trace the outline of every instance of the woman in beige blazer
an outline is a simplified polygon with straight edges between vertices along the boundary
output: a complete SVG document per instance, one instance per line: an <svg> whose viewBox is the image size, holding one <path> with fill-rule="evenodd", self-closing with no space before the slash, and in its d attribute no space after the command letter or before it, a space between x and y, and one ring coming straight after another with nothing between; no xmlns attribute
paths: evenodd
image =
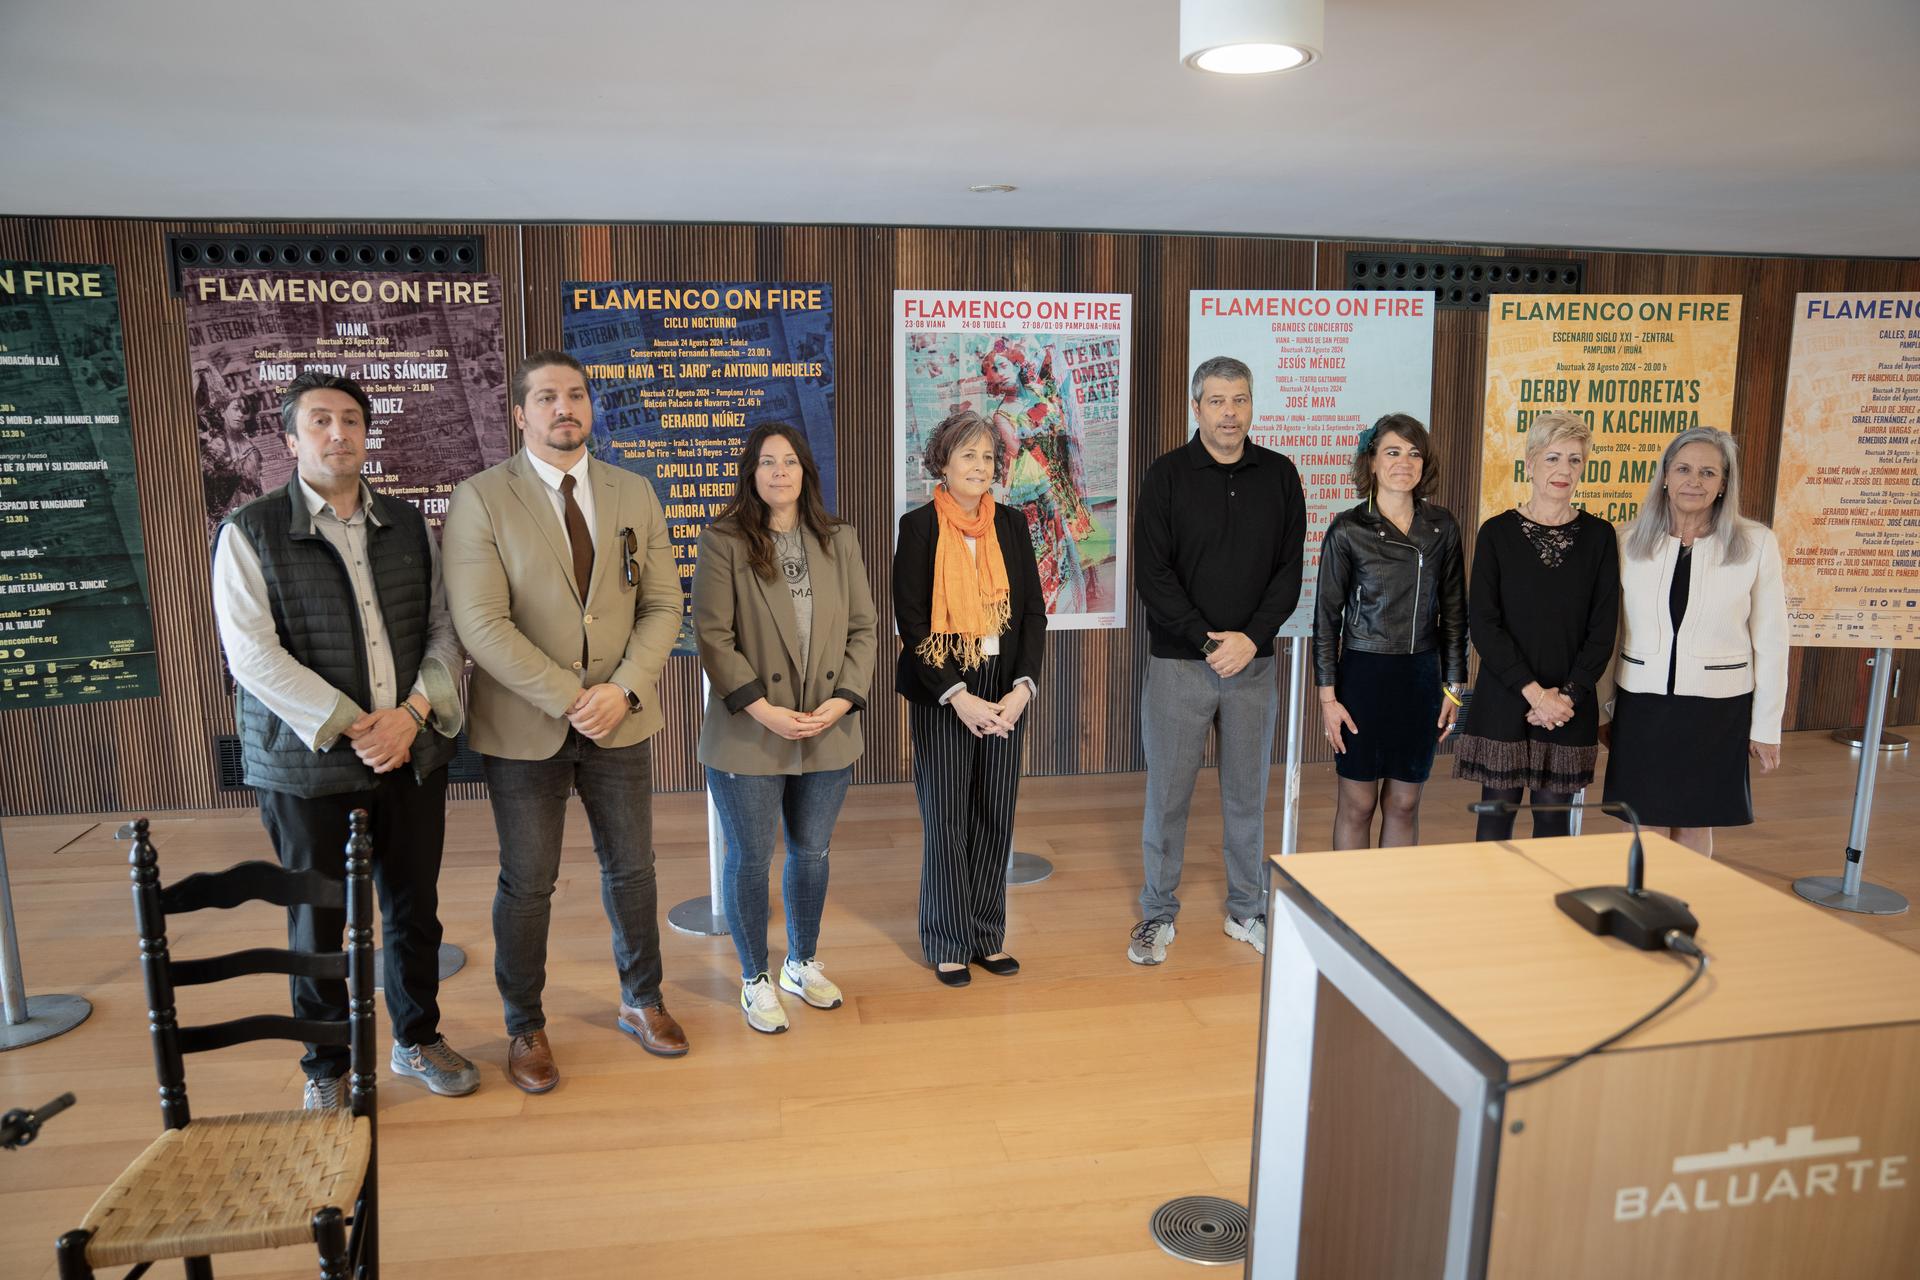
<svg viewBox="0 0 1920 1280"><path fill-rule="evenodd" d="M818 1009L839 1007L843 995L814 958L827 887L830 837L863 742L860 723L876 648L876 614L854 528L823 507L816 466L803 435L785 424L767 424L752 432L739 458L734 500L701 536L692 593L696 640L710 688L698 752L727 843L723 868L725 909L742 968L741 1008L751 1029L770 1034L786 1031L789 1022L768 968L769 870L777 832L784 821L787 852L783 881L789 948L776 985Z"/></svg>
<svg viewBox="0 0 1920 1280"><path fill-rule="evenodd" d="M1713 827L1751 824L1750 757L1765 773L1778 765L1786 689L1788 640L1780 551L1772 530L1739 514L1739 449L1728 433L1702 426L1683 431L1671 442L1636 521L1620 530L1621 636L1614 673L1618 691L1613 705L1605 799L1631 804L1642 822L1711 857Z"/></svg>

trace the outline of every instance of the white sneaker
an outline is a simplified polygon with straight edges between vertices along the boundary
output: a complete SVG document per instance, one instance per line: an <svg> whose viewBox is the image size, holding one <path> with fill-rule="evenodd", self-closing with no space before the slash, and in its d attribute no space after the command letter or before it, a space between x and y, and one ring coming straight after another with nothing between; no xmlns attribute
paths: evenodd
<svg viewBox="0 0 1920 1280"><path fill-rule="evenodd" d="M1266 917L1262 915L1243 920L1235 918L1229 915L1225 920L1223 931L1231 939L1248 943L1260 954L1264 955L1266 942Z"/></svg>
<svg viewBox="0 0 1920 1280"><path fill-rule="evenodd" d="M344 1077L319 1078L306 1080L303 1092L303 1110L344 1109L347 1104Z"/></svg>
<svg viewBox="0 0 1920 1280"><path fill-rule="evenodd" d="M786 1013L772 982L764 972L751 981L743 983L740 1004L748 1024L754 1030L768 1034L778 1034L786 1031L789 1025Z"/></svg>
<svg viewBox="0 0 1920 1280"><path fill-rule="evenodd" d="M1176 933L1173 921L1162 919L1150 919L1139 922L1132 930L1127 954L1130 961L1140 965L1157 965L1165 962L1167 947L1174 939Z"/></svg>
<svg viewBox="0 0 1920 1280"><path fill-rule="evenodd" d="M796 964L790 956L784 963L778 979L780 988L803 999L810 1006L820 1009L840 1008L843 1002L842 992L834 983L826 978L817 959Z"/></svg>

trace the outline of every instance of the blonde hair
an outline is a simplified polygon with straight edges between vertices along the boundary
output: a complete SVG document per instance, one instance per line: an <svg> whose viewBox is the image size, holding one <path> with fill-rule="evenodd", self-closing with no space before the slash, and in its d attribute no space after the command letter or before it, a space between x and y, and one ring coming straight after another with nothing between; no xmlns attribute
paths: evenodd
<svg viewBox="0 0 1920 1280"><path fill-rule="evenodd" d="M1581 415L1562 410L1554 410L1539 414L1532 421L1526 434L1524 454L1529 459L1555 444L1567 440L1578 441L1584 452L1591 453L1592 428Z"/></svg>

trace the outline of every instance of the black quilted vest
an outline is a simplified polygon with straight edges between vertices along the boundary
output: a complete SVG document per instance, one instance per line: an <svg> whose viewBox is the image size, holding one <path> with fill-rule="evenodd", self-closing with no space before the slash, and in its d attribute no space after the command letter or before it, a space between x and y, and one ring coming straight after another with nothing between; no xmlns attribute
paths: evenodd
<svg viewBox="0 0 1920 1280"><path fill-rule="evenodd" d="M283 488L244 505L227 517L257 552L280 644L296 659L365 708L371 706L365 642L347 568L331 544L315 527L295 477ZM397 689L402 695L413 687L427 644L432 582L431 535L421 514L407 502L373 494L367 531L370 567L392 652ZM284 722L242 687L236 697L246 783L254 788L310 797L370 790L378 777L360 762L344 735L326 752L316 753ZM409 767L422 779L452 757L453 743L431 729L418 734Z"/></svg>

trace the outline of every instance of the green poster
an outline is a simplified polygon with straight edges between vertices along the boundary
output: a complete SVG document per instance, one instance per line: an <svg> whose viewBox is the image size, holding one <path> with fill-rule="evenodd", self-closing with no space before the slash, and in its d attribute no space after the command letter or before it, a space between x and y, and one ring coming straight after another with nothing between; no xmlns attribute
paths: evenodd
<svg viewBox="0 0 1920 1280"><path fill-rule="evenodd" d="M0 709L154 696L158 685L145 550L142 538L115 271L111 266L0 261Z"/></svg>

